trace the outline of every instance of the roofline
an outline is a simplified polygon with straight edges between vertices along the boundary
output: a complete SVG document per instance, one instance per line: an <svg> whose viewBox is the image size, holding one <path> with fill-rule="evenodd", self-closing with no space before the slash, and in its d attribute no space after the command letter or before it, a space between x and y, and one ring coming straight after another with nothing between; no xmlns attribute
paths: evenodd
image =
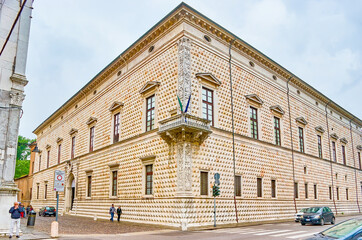
<svg viewBox="0 0 362 240"><path fill-rule="evenodd" d="M263 57L267 59L275 65L294 78L326 99L326 103L330 102L329 106L332 108L333 104L337 111L341 112L344 115L349 115L352 117L347 120L353 120L357 125L362 126L362 122L359 118L348 111L307 83L287 69L275 61L270 58L254 47L231 32L207 17L187 4L183 2L179 3L175 8L159 21L154 25L145 33L135 41L126 49L120 54L111 62L99 72L83 87L78 91L63 104L46 119L33 131L34 134L49 120L59 111L69 103L80 93L85 89L96 79L103 73L111 66L120 58L124 55L138 43L142 39L158 27L161 23L167 19L176 12L183 7L187 8L206 20L210 22L219 28L232 36L232 37L246 45L249 48L255 51Z"/></svg>

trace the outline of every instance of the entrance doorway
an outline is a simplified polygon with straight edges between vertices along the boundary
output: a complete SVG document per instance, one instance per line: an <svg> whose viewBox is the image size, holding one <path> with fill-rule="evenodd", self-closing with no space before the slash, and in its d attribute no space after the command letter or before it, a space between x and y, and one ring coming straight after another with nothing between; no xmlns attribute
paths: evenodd
<svg viewBox="0 0 362 240"><path fill-rule="evenodd" d="M73 208L73 206L75 195L75 180L74 177L71 185L71 203L70 210L74 209Z"/></svg>
<svg viewBox="0 0 362 240"><path fill-rule="evenodd" d="M66 184L65 195L65 212L68 212L73 209L74 201L76 193L75 184L75 179L73 174L71 173L68 177Z"/></svg>

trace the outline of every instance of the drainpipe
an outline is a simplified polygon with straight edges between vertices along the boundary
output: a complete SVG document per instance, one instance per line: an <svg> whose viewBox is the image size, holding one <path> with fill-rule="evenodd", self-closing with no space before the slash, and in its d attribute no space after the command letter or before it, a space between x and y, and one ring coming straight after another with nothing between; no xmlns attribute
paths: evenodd
<svg viewBox="0 0 362 240"><path fill-rule="evenodd" d="M327 129L328 139L328 143L330 159L331 178L332 188L332 197L334 205L336 215L338 214L337 209L335 201L334 190L333 170L332 157L331 150L330 135L329 130L328 113L327 108L330 103L331 103L331 99L325 106L326 119Z"/></svg>
<svg viewBox="0 0 362 240"><path fill-rule="evenodd" d="M358 189L357 179L357 175L356 164L354 150L354 145L352 131L352 121L357 117L355 117L349 121L350 125L351 145L352 143L352 153L354 165L355 182L356 196L356 201L358 208L360 214L361 212L359 204L358 193L357 187Z"/></svg>
<svg viewBox="0 0 362 240"><path fill-rule="evenodd" d="M292 76L288 79L287 84L287 96L288 106L289 118L290 134L291 142L292 158L293 182L293 199L295 211L295 213L297 213L297 209L295 191L295 171L294 151L293 140L292 126L291 117L290 102L289 91L290 93L289 84L290 80L294 77Z"/></svg>
<svg viewBox="0 0 362 240"><path fill-rule="evenodd" d="M232 39L229 46L229 66L230 84L230 88L231 106L232 124L232 137L233 155L233 165L234 183L234 200L236 219L237 224L238 222L238 213L237 209L236 196L235 181L236 169L235 164L236 166L235 159L235 141L234 124L234 120L233 101L232 80L231 59L232 58L231 53L231 49L232 45L236 39Z"/></svg>

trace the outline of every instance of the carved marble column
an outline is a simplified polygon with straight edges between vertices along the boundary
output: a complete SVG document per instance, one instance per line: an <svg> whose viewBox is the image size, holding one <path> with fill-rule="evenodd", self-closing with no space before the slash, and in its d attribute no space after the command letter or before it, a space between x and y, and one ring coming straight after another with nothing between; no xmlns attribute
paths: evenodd
<svg viewBox="0 0 362 240"><path fill-rule="evenodd" d="M184 111L187 104L187 102L192 91L191 86L191 51L190 53L191 47L191 40L185 37L184 37L179 40L178 47L178 61L179 59L178 68L178 91L177 93L184 107ZM191 111L191 101L190 104L188 112L189 114ZM180 113L180 109L179 112L177 113Z"/></svg>

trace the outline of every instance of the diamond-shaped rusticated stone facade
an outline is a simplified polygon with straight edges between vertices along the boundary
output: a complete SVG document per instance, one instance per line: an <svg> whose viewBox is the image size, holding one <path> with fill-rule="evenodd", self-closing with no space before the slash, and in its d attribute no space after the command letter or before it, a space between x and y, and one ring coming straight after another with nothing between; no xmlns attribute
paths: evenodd
<svg viewBox="0 0 362 240"><path fill-rule="evenodd" d="M241 178L241 196L236 196L236 209L234 199L234 170L232 137L229 60L229 43L235 37L183 4L182 4L99 74L75 96L66 103L36 129L38 147L42 152L36 156L32 204L36 209L46 205L55 205L55 193L51 191L55 169L66 170L65 192L60 193L60 212L88 217L107 218L109 208L112 203L123 208L122 219L126 221L161 224L187 229L191 227L213 224L213 206L212 187L214 174L219 172L221 194L217 199L217 224L236 223L236 210L240 222L253 222L277 219L291 219L295 213L294 196L294 183L298 184L298 195L295 201L297 209L315 205L325 205L340 213L355 213L359 211L358 198L362 203L360 161L362 138L359 118L349 122L353 115L332 103L327 106L327 127L325 105L330 101L300 80L292 78L289 84L290 109L288 105L287 84L290 73L238 39L233 43L231 71L233 81L235 141L235 175ZM213 121L203 120L202 107L202 88L213 90ZM146 99L155 94L155 123L153 131L146 131ZM258 139L251 138L250 121L250 107L256 108L258 115ZM145 165L153 164L153 194L146 194L146 178ZM119 141L114 143L114 115L120 113ZM280 118L280 146L275 144L274 117ZM208 195L201 195L201 172L207 172ZM112 197L112 173L117 170L117 195ZM94 126L94 150L89 153L90 130ZM177 95L185 109L190 95L189 112L181 113ZM262 197L257 196L257 178L262 178ZM75 136L75 154L71 160L71 141ZM303 129L303 153L300 146L299 128ZM276 184L275 197L272 196L272 179ZM335 142L335 162L332 145L328 142ZM318 147L318 136L321 136L321 151ZM59 144L61 148L60 164L58 160ZM47 154L50 150L49 165L47 169ZM75 192L72 206L72 186ZM44 185L48 186L46 200ZM91 176L91 190L87 183ZM335 135L344 141L329 137ZM346 151L343 157L342 145ZM333 194L330 199L330 186Z"/></svg>

